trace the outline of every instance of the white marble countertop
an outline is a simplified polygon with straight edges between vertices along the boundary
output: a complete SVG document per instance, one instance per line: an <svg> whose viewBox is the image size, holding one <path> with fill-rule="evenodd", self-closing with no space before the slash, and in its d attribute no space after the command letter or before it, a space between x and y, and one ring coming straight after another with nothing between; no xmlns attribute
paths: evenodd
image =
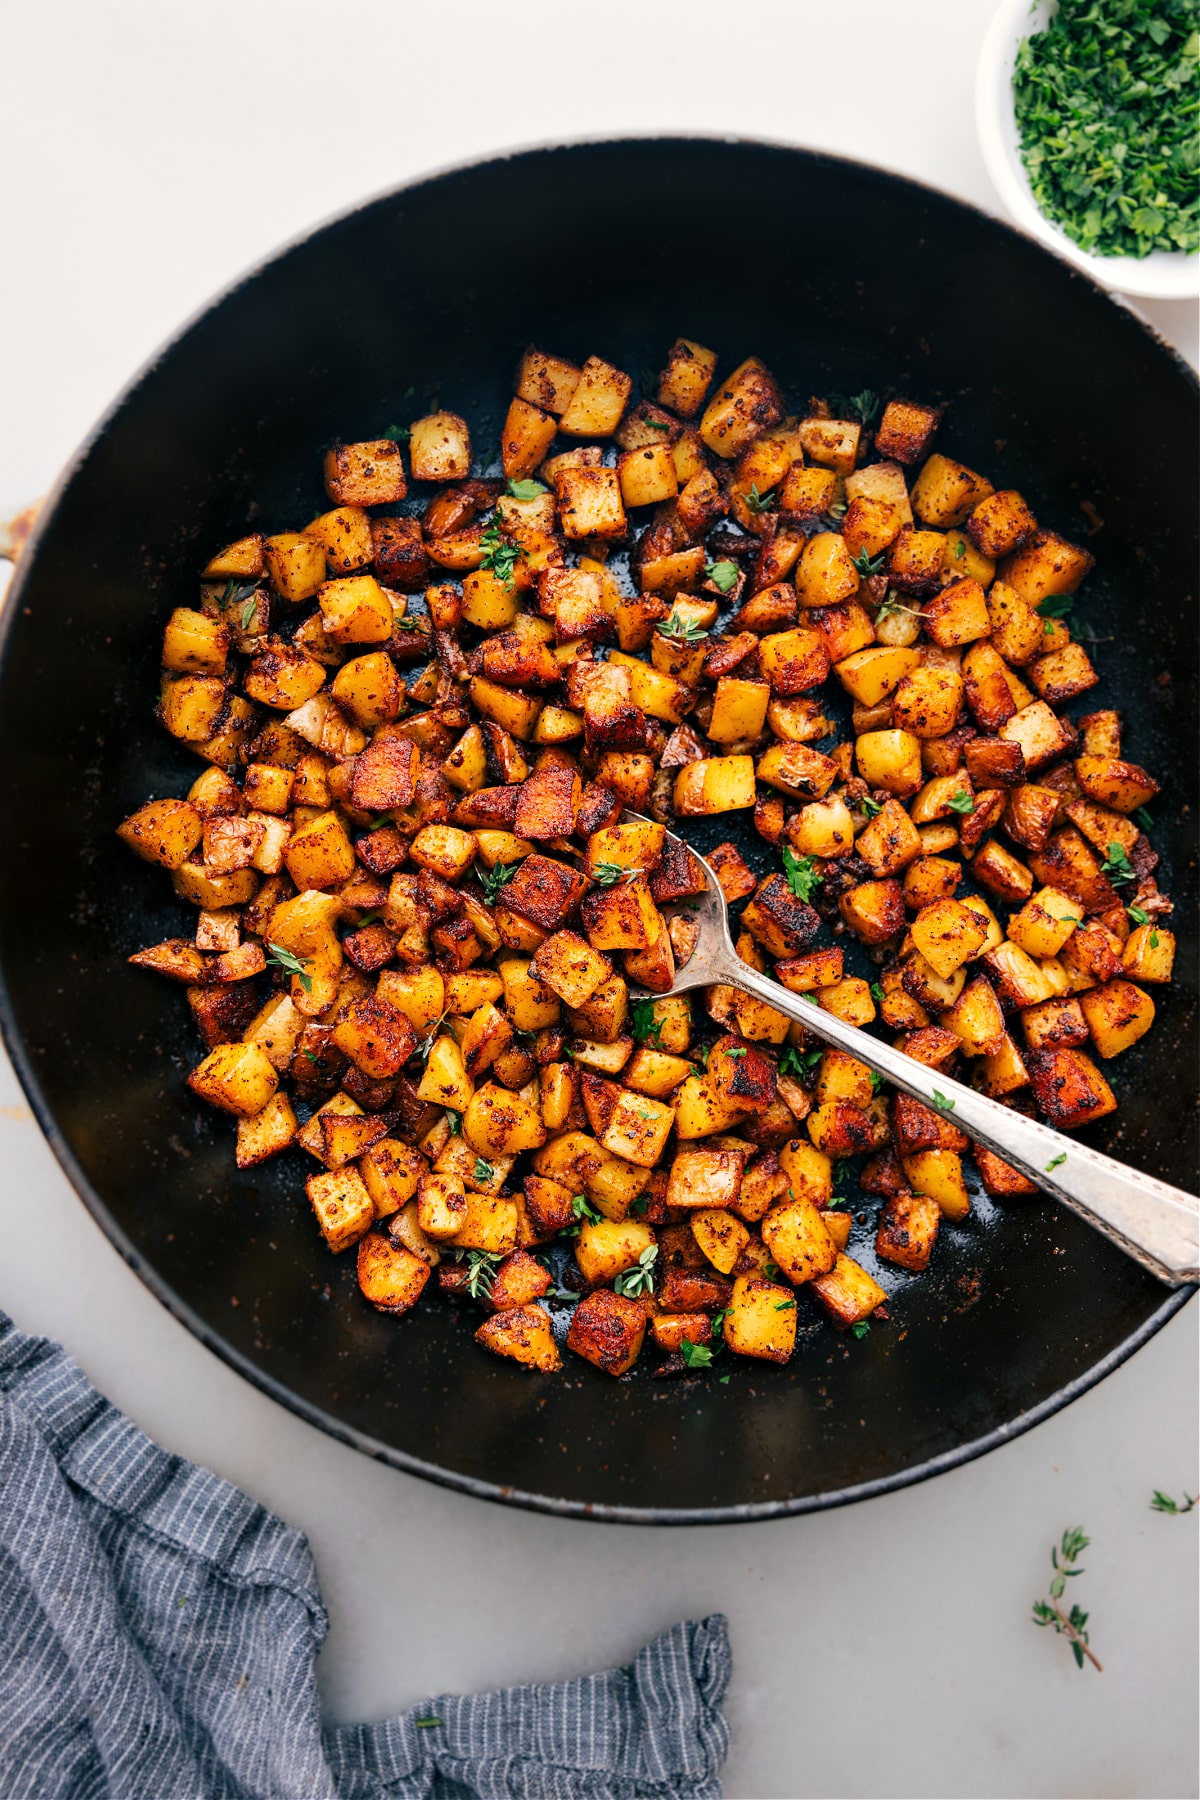
<svg viewBox="0 0 1200 1800"><path fill-rule="evenodd" d="M683 1616L726 1611L735 1643L729 1800L798 1800L802 1796L1170 1796L1195 1794L1197 1523L1150 1512L1151 1490L1196 1491L1198 1310L1194 1304L1100 1388L1020 1440L939 1480L836 1513L750 1526L681 1530L604 1527L521 1514L432 1488L342 1447L267 1400L197 1344L122 1264L66 1184L4 1063L0 1068L0 1303L22 1327L62 1339L110 1396L161 1441L235 1480L310 1534L333 1622L320 1673L327 1714L338 1722L381 1717L426 1693L553 1677L624 1661L642 1641ZM397 6L394 0L203 0L43 1L5 14L5 91L0 104L0 393L0 509L37 496L120 385L166 335L242 268L316 220L422 170L493 149L542 139L639 130L743 132L837 150L928 180L994 209L971 122L974 66L990 0L765 0L745 13L713 0L608 0L604 7ZM1045 1588L1050 1542L1079 1521L1094 1539L1080 1591L1106 1671L1077 1673L1063 1644L1029 1624L1029 1602ZM400 1523L432 1556L394 1560L390 1587L357 1547ZM1195 361L1196 309L1180 302L1143 310Z"/></svg>

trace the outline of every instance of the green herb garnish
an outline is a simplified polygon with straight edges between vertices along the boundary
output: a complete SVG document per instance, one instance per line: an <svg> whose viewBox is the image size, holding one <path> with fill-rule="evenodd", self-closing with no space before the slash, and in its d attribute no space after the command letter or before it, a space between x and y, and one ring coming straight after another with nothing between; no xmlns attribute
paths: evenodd
<svg viewBox="0 0 1200 1800"><path fill-rule="evenodd" d="M312 977L307 971L307 960L298 957L278 944L270 942L268 948L267 963L297 977L305 994L312 994Z"/></svg>
<svg viewBox="0 0 1200 1800"><path fill-rule="evenodd" d="M1067 1161L1067 1153L1059 1153L1045 1166L1046 1172L1052 1172Z"/></svg>
<svg viewBox="0 0 1200 1800"><path fill-rule="evenodd" d="M1083 1570L1073 1566L1090 1541L1080 1527L1064 1531L1060 1546L1052 1549L1052 1562L1055 1572L1050 1585L1050 1603L1039 1599L1033 1603L1033 1622L1040 1626L1052 1626L1056 1633L1067 1636L1077 1667L1083 1669L1085 1657L1100 1671L1102 1666L1088 1646L1089 1638L1086 1626L1088 1615L1073 1603L1069 1614L1064 1613L1059 1603L1064 1595L1066 1580L1082 1574Z"/></svg>
<svg viewBox="0 0 1200 1800"><path fill-rule="evenodd" d="M1118 842L1110 842L1107 847L1107 856L1101 867L1101 872L1108 877L1115 885L1136 881L1136 872L1131 865L1126 852Z"/></svg>
<svg viewBox="0 0 1200 1800"><path fill-rule="evenodd" d="M877 1005L882 1005L886 997L884 988L880 982L877 981L870 984L870 992Z"/></svg>
<svg viewBox="0 0 1200 1800"><path fill-rule="evenodd" d="M774 1310L778 1311L791 1310L795 1310L796 1304L794 1298L775 1304Z"/></svg>
<svg viewBox="0 0 1200 1800"><path fill-rule="evenodd" d="M490 906L495 904L503 887L514 877L520 866L519 862L505 864L497 864L491 869L485 872L477 871L483 890L485 903Z"/></svg>
<svg viewBox="0 0 1200 1800"><path fill-rule="evenodd" d="M492 1163L481 1157L477 1157L474 1166L473 1176L475 1180L488 1182L494 1179L496 1171Z"/></svg>
<svg viewBox="0 0 1200 1800"><path fill-rule="evenodd" d="M413 1722L416 1728L427 1728L440 1727L443 1722L439 1717L432 1716L417 1719Z"/></svg>
<svg viewBox="0 0 1200 1800"><path fill-rule="evenodd" d="M503 1259L501 1253L491 1253L479 1250L470 1250L465 1252L468 1268L467 1291L473 1299L490 1298L497 1267ZM456 1259L461 1261L464 1253L456 1252Z"/></svg>
<svg viewBox="0 0 1200 1800"><path fill-rule="evenodd" d="M803 1081L813 1074L818 1066L823 1054L822 1050L801 1051L792 1045L784 1049L779 1061L779 1073L786 1076L792 1074Z"/></svg>
<svg viewBox="0 0 1200 1800"><path fill-rule="evenodd" d="M1153 250L1195 252L1200 246L1200 197L1197 192L1196 110L1200 94L1200 41L1194 8L1184 0L1127 0L1105 5L1086 0L1063 0L1046 28L1021 42L1013 73L1015 115L1032 196L1040 211L1086 253L1144 257Z"/></svg>
<svg viewBox="0 0 1200 1800"><path fill-rule="evenodd" d="M885 619L898 613L904 613L923 621L926 615L919 609L911 607L898 600L894 592L890 590L876 612L875 619L876 624Z"/></svg>
<svg viewBox="0 0 1200 1800"><path fill-rule="evenodd" d="M855 1338L860 1340L864 1338L869 1334L870 1328L870 1322L866 1320L862 1320L855 1323L851 1328L852 1334Z"/></svg>
<svg viewBox="0 0 1200 1800"><path fill-rule="evenodd" d="M947 1097L935 1088L932 1095L934 1105L939 1111L952 1112L955 1108L955 1101Z"/></svg>
<svg viewBox="0 0 1200 1800"><path fill-rule="evenodd" d="M654 1016L655 1001L649 999L636 999L631 1002L629 1019L632 1035L640 1042L648 1042L659 1045L664 1022Z"/></svg>
<svg viewBox="0 0 1200 1800"><path fill-rule="evenodd" d="M873 557L865 547L864 549L851 559L860 576L870 579L882 572L886 564L886 556L883 552Z"/></svg>
<svg viewBox="0 0 1200 1800"><path fill-rule="evenodd" d="M1200 1496L1188 1496L1185 1490L1183 1502L1178 1502L1172 1497L1159 1490L1155 1490L1150 1504L1151 1510L1170 1515L1184 1515L1196 1508Z"/></svg>
<svg viewBox="0 0 1200 1800"><path fill-rule="evenodd" d="M972 813L975 809L975 802L973 796L961 788L948 798L947 804L953 812L964 815Z"/></svg>
<svg viewBox="0 0 1200 1800"><path fill-rule="evenodd" d="M537 498L549 491L543 483L532 479L511 479L508 483L507 490L510 495L518 500L527 501Z"/></svg>
<svg viewBox="0 0 1200 1800"><path fill-rule="evenodd" d="M697 1344L684 1337L680 1346L680 1353L687 1368L707 1368L712 1366L714 1351L706 1345Z"/></svg>
<svg viewBox="0 0 1200 1800"><path fill-rule="evenodd" d="M448 1124L451 1137L455 1137L461 1135L461 1114L456 1111L447 1109L445 1116Z"/></svg>
<svg viewBox="0 0 1200 1800"><path fill-rule="evenodd" d="M597 864L591 872L592 878L599 887L608 888L623 880L629 880L644 872L640 867L627 867L609 862L602 862Z"/></svg>
<svg viewBox="0 0 1200 1800"><path fill-rule="evenodd" d="M407 443L411 437L411 430L408 426L398 425L391 425L382 435L386 439L399 443Z"/></svg>
<svg viewBox="0 0 1200 1800"><path fill-rule="evenodd" d="M488 526L481 536L480 543L483 553L481 567L489 571L508 588L513 586L515 570L518 561L525 558L526 552L522 547L503 536L498 515L493 514Z"/></svg>
<svg viewBox="0 0 1200 1800"><path fill-rule="evenodd" d="M739 577L738 565L731 560L724 559L707 563L705 567L705 577L711 583L724 595L730 593L736 584Z"/></svg>
<svg viewBox="0 0 1200 1800"><path fill-rule="evenodd" d="M1147 807L1143 806L1137 808L1133 816L1135 817L1143 831L1149 832L1153 825L1153 819Z"/></svg>
<svg viewBox="0 0 1200 1800"><path fill-rule="evenodd" d="M824 881L824 875L810 856L796 856L792 850L785 846L782 851L782 862L789 888L793 895L804 902L808 902L816 888Z"/></svg>
<svg viewBox="0 0 1200 1800"><path fill-rule="evenodd" d="M1035 611L1045 621L1065 620L1073 611L1076 603L1076 597L1073 593L1048 597L1036 605Z"/></svg>
<svg viewBox="0 0 1200 1800"><path fill-rule="evenodd" d="M649 1245L641 1254L636 1264L616 1277L613 1284L616 1294L631 1298L654 1291L654 1267L658 1254L658 1244Z"/></svg>
<svg viewBox="0 0 1200 1800"><path fill-rule="evenodd" d="M695 621L686 619L674 609L668 619L657 627L659 632L665 638L688 645L694 645L707 639L710 633Z"/></svg>
<svg viewBox="0 0 1200 1800"><path fill-rule="evenodd" d="M882 810L882 804L868 796L864 796L856 810L860 810L868 819L877 816Z"/></svg>
<svg viewBox="0 0 1200 1800"><path fill-rule="evenodd" d="M748 492L742 496L745 506L750 513L757 516L769 511L775 501L776 490L772 487L764 494L760 494L756 483L752 483Z"/></svg>
<svg viewBox="0 0 1200 1800"><path fill-rule="evenodd" d="M1126 913L1135 925L1146 925L1150 923L1150 916L1144 909L1132 904L1126 907Z"/></svg>

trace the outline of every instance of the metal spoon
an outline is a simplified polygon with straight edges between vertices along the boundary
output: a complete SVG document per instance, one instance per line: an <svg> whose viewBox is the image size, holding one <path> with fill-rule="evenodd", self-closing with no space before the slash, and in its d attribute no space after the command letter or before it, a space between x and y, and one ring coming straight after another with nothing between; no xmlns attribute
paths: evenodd
<svg viewBox="0 0 1200 1800"><path fill-rule="evenodd" d="M699 935L694 951L667 992L677 994L712 984L727 984L762 1001L883 1075L890 1083L940 1113L1067 1206L1161 1280L1173 1286L1200 1281L1200 1202L1197 1198L1119 1162L1046 1125L1002 1105L840 1019L748 966L737 954L730 934L726 902L713 869L692 849L707 878L707 891L694 902ZM626 819L647 823L645 816L626 810Z"/></svg>

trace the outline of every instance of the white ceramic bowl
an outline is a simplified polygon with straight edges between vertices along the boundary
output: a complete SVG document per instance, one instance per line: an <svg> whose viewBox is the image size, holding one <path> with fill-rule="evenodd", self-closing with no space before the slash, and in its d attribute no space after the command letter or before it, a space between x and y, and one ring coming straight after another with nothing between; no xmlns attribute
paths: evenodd
<svg viewBox="0 0 1200 1800"><path fill-rule="evenodd" d="M1015 59L1022 39L1043 29L1057 8L1055 0L1001 0L984 40L977 71L976 116L981 149L989 173L1015 223L1106 288L1132 296L1178 299L1200 293L1200 257L1184 252L1153 251L1143 259L1122 256L1098 256L1081 250L1059 227L1045 218L1035 203L1020 155L1012 82Z"/></svg>

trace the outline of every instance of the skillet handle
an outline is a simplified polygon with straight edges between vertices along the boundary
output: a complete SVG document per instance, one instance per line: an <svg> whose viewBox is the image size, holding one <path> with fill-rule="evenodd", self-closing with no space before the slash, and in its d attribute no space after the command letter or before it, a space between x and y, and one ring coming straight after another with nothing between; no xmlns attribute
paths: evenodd
<svg viewBox="0 0 1200 1800"><path fill-rule="evenodd" d="M934 1070L794 994L737 960L723 971L723 978L802 1024L808 1030L853 1055L993 1151L1052 1196L1060 1200L1159 1279L1174 1287L1200 1282L1200 1201L1183 1191L1121 1163Z"/></svg>

